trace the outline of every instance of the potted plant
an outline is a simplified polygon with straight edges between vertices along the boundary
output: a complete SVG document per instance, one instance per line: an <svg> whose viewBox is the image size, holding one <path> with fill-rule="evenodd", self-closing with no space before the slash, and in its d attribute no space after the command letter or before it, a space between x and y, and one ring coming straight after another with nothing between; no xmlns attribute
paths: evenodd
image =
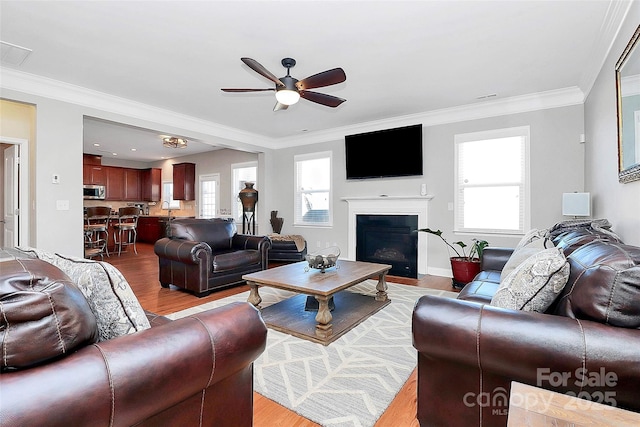
<svg viewBox="0 0 640 427"><path fill-rule="evenodd" d="M443 237L441 230L432 230L428 228L424 228L417 231L425 232L439 237L456 255L450 257L451 266L453 274L453 287L460 288L472 281L475 276L480 272L480 263L484 248L490 244L485 240L473 239L467 256L465 249L469 246L461 241L450 243ZM460 249L459 251L454 245L457 245Z"/></svg>

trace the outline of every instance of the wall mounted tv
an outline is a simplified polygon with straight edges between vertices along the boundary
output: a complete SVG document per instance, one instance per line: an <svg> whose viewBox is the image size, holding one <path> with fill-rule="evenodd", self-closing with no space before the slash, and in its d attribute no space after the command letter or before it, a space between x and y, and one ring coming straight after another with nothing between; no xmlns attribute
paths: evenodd
<svg viewBox="0 0 640 427"><path fill-rule="evenodd" d="M345 136L346 167L346 178L350 180L355 179L418 176L423 175L422 132L422 124Z"/></svg>

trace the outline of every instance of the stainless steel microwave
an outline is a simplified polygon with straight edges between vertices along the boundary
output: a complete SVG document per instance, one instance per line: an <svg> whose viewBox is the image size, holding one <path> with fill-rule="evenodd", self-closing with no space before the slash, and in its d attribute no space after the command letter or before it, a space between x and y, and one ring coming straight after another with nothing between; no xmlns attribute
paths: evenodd
<svg viewBox="0 0 640 427"><path fill-rule="evenodd" d="M91 199L104 200L106 191L104 185L83 185L84 199Z"/></svg>

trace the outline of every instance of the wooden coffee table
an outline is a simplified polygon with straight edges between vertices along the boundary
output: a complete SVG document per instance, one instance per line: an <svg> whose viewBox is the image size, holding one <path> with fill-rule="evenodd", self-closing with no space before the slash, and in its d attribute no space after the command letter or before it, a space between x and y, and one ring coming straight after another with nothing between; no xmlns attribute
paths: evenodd
<svg viewBox="0 0 640 427"><path fill-rule="evenodd" d="M386 275L392 266L388 265L356 261L338 260L337 266L327 269L324 273L315 269L307 269L308 263L304 261L249 274L243 276L250 288L249 302L259 308L262 300L259 294L259 287L270 287L294 292L301 294L262 309L262 316L268 326L276 330L326 345L334 341L361 322L390 303L387 293ZM377 278L376 293L375 297L349 292L340 292L371 278ZM318 302L318 311L305 311L306 296L313 296ZM329 301L332 297L336 308L332 312L329 308Z"/></svg>

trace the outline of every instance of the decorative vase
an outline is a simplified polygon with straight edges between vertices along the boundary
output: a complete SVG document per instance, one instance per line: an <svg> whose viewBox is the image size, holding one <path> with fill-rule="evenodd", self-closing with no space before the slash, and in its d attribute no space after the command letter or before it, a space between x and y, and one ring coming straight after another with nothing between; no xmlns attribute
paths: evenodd
<svg viewBox="0 0 640 427"><path fill-rule="evenodd" d="M272 226L273 230L274 233L279 234L280 234L283 226L283 218L282 218L277 217L277 215L278 211L271 211L271 217L270 222Z"/></svg>
<svg viewBox="0 0 640 427"><path fill-rule="evenodd" d="M243 207L243 212L254 212L256 204L258 200L258 191L253 188L254 184L253 182L245 182L245 188L241 190L238 196L239 197Z"/></svg>
<svg viewBox="0 0 640 427"><path fill-rule="evenodd" d="M452 257L450 259L453 275L453 286L456 288L461 288L465 285L473 280L476 275L480 272L480 259L470 259L462 257Z"/></svg>

